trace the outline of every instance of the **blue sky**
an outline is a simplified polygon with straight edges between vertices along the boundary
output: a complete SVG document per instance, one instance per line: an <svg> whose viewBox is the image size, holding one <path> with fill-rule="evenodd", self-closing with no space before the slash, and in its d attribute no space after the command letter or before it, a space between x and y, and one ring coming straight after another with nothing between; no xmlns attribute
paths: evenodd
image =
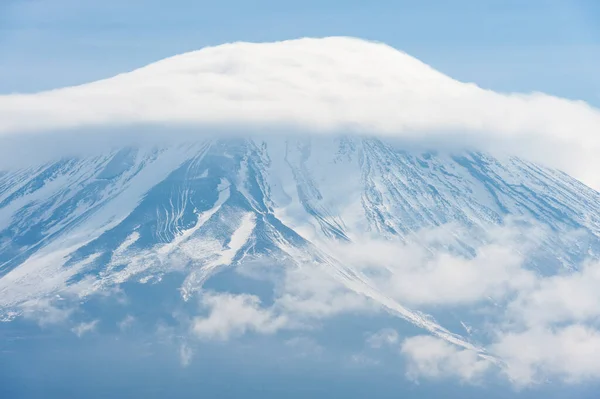
<svg viewBox="0 0 600 399"><path fill-rule="evenodd" d="M561 96L585 100L597 106L600 102L600 2L580 0L426 1L381 1L333 0L278 1L268 0L249 1L232 0L210 1L175 0L168 2L153 0L88 0L1 0L0 5L0 93L29 92L83 83L114 75L175 54L232 41L270 41L309 36L347 35L382 41L407 52L457 79L475 82L484 87L502 91L542 91Z"/></svg>

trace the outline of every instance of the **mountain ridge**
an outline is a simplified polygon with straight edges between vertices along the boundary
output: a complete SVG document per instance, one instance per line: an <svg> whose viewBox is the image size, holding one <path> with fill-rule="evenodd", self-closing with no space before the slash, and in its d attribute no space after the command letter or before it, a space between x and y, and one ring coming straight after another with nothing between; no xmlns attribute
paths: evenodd
<svg viewBox="0 0 600 399"><path fill-rule="evenodd" d="M348 290L371 299L389 311L457 345L485 353L484 349L443 327L428 315L405 305L380 289L360 264L352 265L334 248L346 242L357 244L369 239L416 244L431 252L450 251L467 259L488 243L489 234L512 218L531 220L546 230L538 236L521 224L517 236L536 245L529 255L531 268L545 275L576 266L587 257L597 258L600 253L600 220L600 194L562 173L515 158L502 161L481 153L469 152L450 154L435 152L411 152L376 138L336 137L270 137L260 139L216 139L162 148L125 148L99 157L71 159L0 175L0 306L4 319L15 318L33 303L64 295L85 298L126 283L159 284L163 277L174 273L185 277L179 287L182 300L187 301L202 292L204 283L221 270L267 259L272 263L296 267L317 266ZM441 229L450 239L440 243L419 237L422 231Z"/></svg>

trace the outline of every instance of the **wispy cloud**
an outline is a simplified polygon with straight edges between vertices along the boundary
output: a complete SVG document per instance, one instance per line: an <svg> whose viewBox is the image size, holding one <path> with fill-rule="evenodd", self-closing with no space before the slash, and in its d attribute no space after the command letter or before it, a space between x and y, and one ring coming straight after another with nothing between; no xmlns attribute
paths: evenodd
<svg viewBox="0 0 600 399"><path fill-rule="evenodd" d="M216 293L205 293L202 297L202 304L209 309L209 314L205 317L196 317L193 321L192 330L198 338L226 340L233 336L240 335L252 331L260 333L274 333L285 326L288 319L284 316L278 316L268 309L263 309L260 305L260 299L256 296L244 294L239 295Z"/></svg>
<svg viewBox="0 0 600 399"><path fill-rule="evenodd" d="M399 341L400 337L397 331L393 329L389 328L385 328L374 333L368 336L366 341L368 345L372 348L378 349L387 346L391 346L396 345Z"/></svg>
<svg viewBox="0 0 600 399"><path fill-rule="evenodd" d="M92 320L94 321L87 322L83 322L79 324L72 328L72 332L76 334L78 337L82 337L82 336L91 332L95 331L96 328L99 322L99 320Z"/></svg>
<svg viewBox="0 0 600 399"><path fill-rule="evenodd" d="M374 240L340 246L340 253L343 260L364 269L380 290L403 303L415 306L436 306L453 307L472 304L483 300L500 299L512 292L517 292L534 284L535 278L534 274L523 267L524 257L511 245L491 242L477 249L477 253L472 257L441 250L433 254L419 245L402 245L396 242L387 242Z"/></svg>
<svg viewBox="0 0 600 399"><path fill-rule="evenodd" d="M120 331L126 331L131 328L136 321L136 318L131 315L127 315L127 316L123 318L120 322L116 323Z"/></svg>
<svg viewBox="0 0 600 399"><path fill-rule="evenodd" d="M183 367L185 367L189 366L193 358L194 353L191 347L186 343L182 343L179 348L179 352L180 362Z"/></svg>
<svg viewBox="0 0 600 399"><path fill-rule="evenodd" d="M317 342L313 339L307 336L296 336L285 341L285 345L293 350L296 356L303 357L309 357L313 359L318 358L322 356L325 349Z"/></svg>
<svg viewBox="0 0 600 399"><path fill-rule="evenodd" d="M401 352L407 362L407 376L416 381L422 378L427 379L458 378L462 381L472 383L478 381L489 368L493 364L489 361L480 357L477 352L458 348L438 338L430 336L421 335L408 338L403 341L401 347Z"/></svg>

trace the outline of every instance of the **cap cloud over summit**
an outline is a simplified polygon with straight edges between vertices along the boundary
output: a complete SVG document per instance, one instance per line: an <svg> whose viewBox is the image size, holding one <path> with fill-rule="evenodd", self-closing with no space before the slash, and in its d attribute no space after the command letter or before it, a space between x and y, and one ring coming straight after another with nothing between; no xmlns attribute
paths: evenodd
<svg viewBox="0 0 600 399"><path fill-rule="evenodd" d="M16 94L0 96L0 137L12 137L33 132L39 133L75 130L92 135L98 127L142 125L182 125L206 131L214 129L251 129L277 131L291 130L310 133L350 133L382 135L433 142L494 148L559 168L593 186L599 185L589 170L598 167L595 154L600 148L600 111L581 101L573 101L539 93L525 94L505 94L483 89L474 84L456 81L414 58L385 44L345 37L318 38L308 38L270 43L230 43L172 57L112 78L88 84L33 94Z"/></svg>

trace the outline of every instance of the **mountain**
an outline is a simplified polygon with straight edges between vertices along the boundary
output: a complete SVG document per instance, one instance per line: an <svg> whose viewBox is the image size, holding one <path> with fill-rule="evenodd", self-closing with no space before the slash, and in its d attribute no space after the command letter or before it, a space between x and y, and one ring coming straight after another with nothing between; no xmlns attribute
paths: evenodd
<svg viewBox="0 0 600 399"><path fill-rule="evenodd" d="M0 308L6 320L16 317L27 303L73 291L82 298L124 283L159 284L162 278L174 272L185 276L179 288L184 302L201 290L206 281L222 270L262 259L300 267L307 262L319 266L347 289L368 297L396 315L464 347L475 347L465 338L449 331L427 315L404 305L380 290L364 271L345 262L332 247L338 243L358 243L366 238L429 245L419 240L419 231L441 227L453 230L452 251L468 258L486 241L486 232L506 223L508 217L532 221L548 230L530 258L532 267L540 267L547 272L579 263L584 256L598 256L600 249L600 220L600 194L563 173L514 158L500 160L479 152L425 152L405 149L373 137L317 137L271 136L262 138L213 139L159 148L123 148L103 155L86 158L68 158L33 167L3 172L0 176Z"/></svg>
<svg viewBox="0 0 600 399"><path fill-rule="evenodd" d="M600 274L600 194L567 173L523 156L538 142L541 152L572 162L574 171L593 160L598 112L584 104L542 95L505 95L453 80L411 57L382 44L347 38L326 38L263 44L235 43L181 55L103 81L36 94L0 96L0 319L7 330L23 321L67 326L78 338L100 326L120 339L133 322L183 340L179 349L182 365L190 362L192 342L228 339L235 335L316 332L325 320L340 316L333 327L335 339L351 339L335 329L351 330L360 348L379 349L394 344L417 374L431 377L432 370L470 382L488 372L490 363L517 384L528 385L552 375L566 381L600 373L600 366L584 356L600 347L600 333L595 327L600 301L596 287ZM287 336L282 347L300 345L318 353L320 346L302 336ZM582 139L582 159L574 158L571 145L575 131ZM547 348L570 348L574 341L586 348L554 353ZM360 353L352 359L374 364ZM133 334L132 342L142 342L145 336ZM353 324L342 318L359 315ZM561 151L547 151L559 142Z"/></svg>

